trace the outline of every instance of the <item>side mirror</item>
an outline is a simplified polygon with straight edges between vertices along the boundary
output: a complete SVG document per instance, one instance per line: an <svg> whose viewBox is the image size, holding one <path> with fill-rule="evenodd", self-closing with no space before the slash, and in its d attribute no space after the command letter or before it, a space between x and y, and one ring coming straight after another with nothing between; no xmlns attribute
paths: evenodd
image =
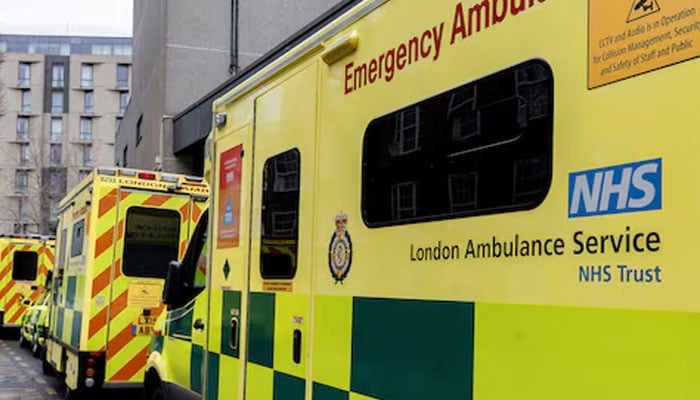
<svg viewBox="0 0 700 400"><path fill-rule="evenodd" d="M180 262L176 261L170 261L167 270L162 299L164 304L171 306L177 306L183 297L185 286L184 288L182 266Z"/></svg>

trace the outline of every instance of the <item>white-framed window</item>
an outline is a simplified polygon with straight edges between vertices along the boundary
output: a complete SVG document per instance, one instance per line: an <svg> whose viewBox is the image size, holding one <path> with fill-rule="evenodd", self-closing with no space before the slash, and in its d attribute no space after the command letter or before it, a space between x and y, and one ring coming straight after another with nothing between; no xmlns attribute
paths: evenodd
<svg viewBox="0 0 700 400"><path fill-rule="evenodd" d="M93 85L93 65L91 64L90 64L85 63L81 64L81 86L84 87L92 87Z"/></svg>
<svg viewBox="0 0 700 400"><path fill-rule="evenodd" d="M391 192L392 210L393 218L397 220L408 219L416 217L417 213L417 182L405 182L393 185L392 186Z"/></svg>
<svg viewBox="0 0 700 400"><path fill-rule="evenodd" d="M63 64L52 64L52 88L64 88L64 79L65 73Z"/></svg>
<svg viewBox="0 0 700 400"><path fill-rule="evenodd" d="M417 106L400 112L396 115L395 126L395 142L398 147L398 156L416 151L420 149L419 137L420 135L420 107Z"/></svg>
<svg viewBox="0 0 700 400"><path fill-rule="evenodd" d="M29 175L28 171L22 170L16 170L15 175L15 187L16 191L25 191L28 187L29 179Z"/></svg>
<svg viewBox="0 0 700 400"><path fill-rule="evenodd" d="M52 117L51 120L50 137L50 141L54 142L58 142L62 141L63 137L63 117Z"/></svg>
<svg viewBox="0 0 700 400"><path fill-rule="evenodd" d="M31 155L30 152L30 144L28 143L22 143L20 146L20 164L21 166L25 166L29 163Z"/></svg>
<svg viewBox="0 0 700 400"><path fill-rule="evenodd" d="M62 114L64 110L64 93L61 91L53 91L51 95L51 114Z"/></svg>
<svg viewBox="0 0 700 400"><path fill-rule="evenodd" d="M26 86L31 84L31 63L21 62L20 61L18 69L18 84L22 86Z"/></svg>
<svg viewBox="0 0 700 400"><path fill-rule="evenodd" d="M94 113L94 91L90 90L88 90L84 92L84 113L86 113L90 114Z"/></svg>
<svg viewBox="0 0 700 400"><path fill-rule="evenodd" d="M82 141L88 141L92 140L92 119L90 118L81 118L80 121L80 134L79 139Z"/></svg>
<svg viewBox="0 0 700 400"><path fill-rule="evenodd" d="M296 231L297 215L296 211L286 211L284 212L276 211L272 213L272 230L273 228L272 236L281 237L287 237L294 234Z"/></svg>
<svg viewBox="0 0 700 400"><path fill-rule="evenodd" d="M119 110L120 114L124 114L126 110L129 100L129 92L121 92L120 95L120 108Z"/></svg>
<svg viewBox="0 0 700 400"><path fill-rule="evenodd" d="M31 96L31 90L27 89L21 91L21 112L23 112L27 113L31 112L32 107Z"/></svg>
<svg viewBox="0 0 700 400"><path fill-rule="evenodd" d="M93 153L93 146L91 145L84 145L83 148L83 166L92 166L94 162Z"/></svg>
<svg viewBox="0 0 700 400"><path fill-rule="evenodd" d="M17 117L16 128L17 140L21 141L25 141L29 140L29 118L25 117Z"/></svg>
<svg viewBox="0 0 700 400"><path fill-rule="evenodd" d="M452 212L457 212L472 208L477 205L477 192L478 174L474 173L465 173L463 174L454 174L448 176L448 184L450 204L450 208Z"/></svg>
<svg viewBox="0 0 700 400"><path fill-rule="evenodd" d="M298 163L299 159L295 153L289 152L290 153L285 153L279 156L274 159L275 165L275 170L273 190L275 192L289 192L298 190L299 184L298 180L299 178L299 168Z"/></svg>

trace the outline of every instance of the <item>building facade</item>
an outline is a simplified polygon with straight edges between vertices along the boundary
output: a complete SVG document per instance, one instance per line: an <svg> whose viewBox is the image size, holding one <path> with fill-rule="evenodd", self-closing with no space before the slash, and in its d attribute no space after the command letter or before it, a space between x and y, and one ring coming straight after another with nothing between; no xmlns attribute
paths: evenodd
<svg viewBox="0 0 700 400"><path fill-rule="evenodd" d="M114 164L114 135L120 124L130 97L132 38L17 35L0 35L0 180L4 189L0 195L0 233L30 233L53 234L56 226L57 204L67 191L75 185L96 166Z"/></svg>
<svg viewBox="0 0 700 400"><path fill-rule="evenodd" d="M188 109L194 110L188 122L197 124L196 130L210 123L211 111L198 105L199 101L219 89L238 72L281 43L288 37L340 1L338 0L193 0L185 2L175 2L163 0L134 1L134 76L133 95L115 142L115 160L119 165L147 169L162 169L170 172L202 174L203 140L201 136L184 147L176 143L175 122L176 118Z"/></svg>

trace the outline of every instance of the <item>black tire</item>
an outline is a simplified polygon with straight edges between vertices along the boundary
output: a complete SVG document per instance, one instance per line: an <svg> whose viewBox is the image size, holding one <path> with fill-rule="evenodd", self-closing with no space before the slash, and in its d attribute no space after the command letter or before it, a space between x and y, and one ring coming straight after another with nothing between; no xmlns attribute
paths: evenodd
<svg viewBox="0 0 700 400"><path fill-rule="evenodd" d="M53 367L47 360L47 358L46 349L42 349L41 352L40 357L42 364L42 372L44 375L51 376L55 375L55 371Z"/></svg>
<svg viewBox="0 0 700 400"><path fill-rule="evenodd" d="M79 400L83 399L83 394L78 390L73 390L71 389L66 386L64 394L63 400Z"/></svg>
<svg viewBox="0 0 700 400"><path fill-rule="evenodd" d="M167 387L163 384L155 370L151 369L147 374L144 390L144 400L170 400L167 392Z"/></svg>
<svg viewBox="0 0 700 400"><path fill-rule="evenodd" d="M162 383L155 388L155 389L152 393L151 398L148 400L168 400L167 393L165 388Z"/></svg>

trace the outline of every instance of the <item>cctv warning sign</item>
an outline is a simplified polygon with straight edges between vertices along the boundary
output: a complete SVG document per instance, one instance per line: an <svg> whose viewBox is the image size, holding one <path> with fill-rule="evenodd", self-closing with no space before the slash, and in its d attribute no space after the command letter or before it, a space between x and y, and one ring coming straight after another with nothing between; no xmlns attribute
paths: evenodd
<svg viewBox="0 0 700 400"><path fill-rule="evenodd" d="M700 55L700 0L589 0L589 37L588 88L591 89L691 59Z"/></svg>

